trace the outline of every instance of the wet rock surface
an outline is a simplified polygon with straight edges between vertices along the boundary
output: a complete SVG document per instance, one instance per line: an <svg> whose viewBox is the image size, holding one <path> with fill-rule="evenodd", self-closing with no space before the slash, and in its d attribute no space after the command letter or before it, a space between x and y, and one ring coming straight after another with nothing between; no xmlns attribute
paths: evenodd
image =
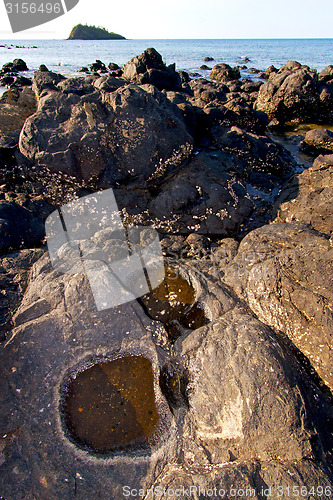
<svg viewBox="0 0 333 500"><path fill-rule="evenodd" d="M0 100L0 280L3 288L0 297L0 498L11 499L89 498L118 499L124 496L124 487L142 489L142 498L156 498L149 488L181 489L180 498L202 498L202 488L217 498L242 498L251 489L251 498L288 498L288 489L316 488L329 497L333 492L332 263L332 163L329 124L332 119L332 66L319 73L292 60L279 70L272 66L257 78L240 80L240 69L217 63L209 79L196 78L165 64L156 49L148 49L122 67L97 60L82 78L66 78L43 67L34 74L32 88L24 79L22 62L6 64L1 73L11 87ZM141 244L148 241L154 227L159 233L165 268L164 282L140 298L113 308L97 311L89 281L81 265L53 269L44 242L44 220L58 207L104 188L112 188L129 238L131 226L144 225ZM267 126L283 129L290 121L295 124L316 118L329 128L299 133L293 142L307 144L317 157L308 170L268 132ZM123 257L128 244L103 229L92 246L89 238L81 242L90 259L95 260L99 246L108 251L106 262ZM68 243L64 251L69 258L74 249ZM132 272L133 288L141 287ZM96 282L103 277L97 269Z"/></svg>
<svg viewBox="0 0 333 500"><path fill-rule="evenodd" d="M279 222L299 222L311 225L315 230L330 235L333 230L333 217L332 213L333 191L333 155L327 155L318 157L310 168L292 178L284 187L278 197L273 207L273 216Z"/></svg>

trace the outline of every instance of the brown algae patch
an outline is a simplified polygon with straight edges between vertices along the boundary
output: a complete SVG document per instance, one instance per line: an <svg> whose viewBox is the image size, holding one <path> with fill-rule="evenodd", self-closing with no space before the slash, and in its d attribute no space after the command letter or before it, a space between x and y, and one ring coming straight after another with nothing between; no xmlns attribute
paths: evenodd
<svg viewBox="0 0 333 500"><path fill-rule="evenodd" d="M62 403L62 414L71 440L80 446L91 451L99 453L106 453L118 450L145 448L149 445L160 422L160 417L156 406L154 390L154 377L151 362L143 356L126 356L110 361L102 361L80 372L67 383L66 394Z"/></svg>

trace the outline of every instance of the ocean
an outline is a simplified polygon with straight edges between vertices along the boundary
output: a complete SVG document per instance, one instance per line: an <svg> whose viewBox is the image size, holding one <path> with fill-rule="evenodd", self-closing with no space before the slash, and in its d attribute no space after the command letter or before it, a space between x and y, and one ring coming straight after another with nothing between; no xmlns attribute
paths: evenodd
<svg viewBox="0 0 333 500"><path fill-rule="evenodd" d="M249 71L250 67L263 70L273 64L277 67L284 65L287 60L296 60L320 71L326 66L333 63L333 39L251 39L246 40L234 39L174 40L140 40L75 41L71 40L34 40L0 41L0 58L0 67L5 63L17 58L21 58L25 60L29 68L28 76L42 64L46 64L49 69L68 75L75 75L80 67L87 66L98 59L106 63L113 62L122 65L134 56L141 54L145 48L152 47L159 51L167 64L176 63L177 70L185 70L189 72L197 72L203 76L208 76L210 71L198 69L204 63L203 59L207 56L213 57L214 61L205 64L210 67L220 62L225 62L233 66L246 64L249 69L242 72L242 76L254 76ZM244 63L244 57L250 58L248 62Z"/></svg>

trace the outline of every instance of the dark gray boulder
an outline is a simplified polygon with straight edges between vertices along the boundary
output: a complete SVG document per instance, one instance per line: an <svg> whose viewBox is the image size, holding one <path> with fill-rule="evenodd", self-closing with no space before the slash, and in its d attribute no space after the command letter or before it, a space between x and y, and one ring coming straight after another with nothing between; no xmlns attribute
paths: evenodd
<svg viewBox="0 0 333 500"><path fill-rule="evenodd" d="M189 85L193 94L188 98L194 108L199 108L198 113L198 119L201 123L201 126L207 130L212 126L218 124L222 124L226 126L237 125L247 130L254 132L263 132L268 122L266 114L254 110L248 95L244 91L242 94L231 92L231 88L233 82L228 84L206 80L202 78L196 80L192 80ZM241 83L237 82L239 89L241 89Z"/></svg>
<svg viewBox="0 0 333 500"><path fill-rule="evenodd" d="M16 72L25 71L29 70L28 69L27 65L23 59L18 58L13 61L13 63L12 70Z"/></svg>
<svg viewBox="0 0 333 500"><path fill-rule="evenodd" d="M108 69L111 71L116 71L120 69L120 66L119 68L118 64L111 62L108 65Z"/></svg>
<svg viewBox="0 0 333 500"><path fill-rule="evenodd" d="M181 81L182 85L187 83L191 81L191 78L189 74L185 71L182 71L182 70L178 72L181 79Z"/></svg>
<svg viewBox="0 0 333 500"><path fill-rule="evenodd" d="M104 91L105 92L112 92L125 85L126 84L125 80L121 78L117 78L112 75L108 74L110 75L104 75L94 80L93 84L95 88L95 89Z"/></svg>
<svg viewBox="0 0 333 500"><path fill-rule="evenodd" d="M272 73L268 81L260 87L259 93L255 105L256 109L267 113L270 119L275 119L283 123L294 120L299 122L314 121L330 121L332 117L332 105L333 93L330 85L323 82L319 82L317 71L293 61L288 61L286 65L279 69L278 73Z"/></svg>
<svg viewBox="0 0 333 500"><path fill-rule="evenodd" d="M28 70L28 68L25 62L21 59L15 59L13 62L9 62L4 64L1 69L1 74L11 73L12 74L16 74L19 72Z"/></svg>
<svg viewBox="0 0 333 500"><path fill-rule="evenodd" d="M250 103L237 93L229 93L227 96L227 101L221 105L214 103L210 103L204 107L204 111L207 115L210 123L214 125L217 124L223 125L229 127L234 125L254 133L263 133L265 130L268 122L267 117L264 113L254 110Z"/></svg>
<svg viewBox="0 0 333 500"><path fill-rule="evenodd" d="M47 166L52 172L62 172L91 184L99 181L101 187L111 185L116 182L138 178L146 180L157 171L168 170L172 165L186 158L191 150L193 141L187 130L180 111L168 101L166 97L152 86L127 86L110 93L98 91L81 96L76 93L64 93L59 90L46 93L39 99L37 112L27 120L20 136L19 151L32 163L37 166ZM84 90L88 83L83 80L82 84Z"/></svg>
<svg viewBox="0 0 333 500"><path fill-rule="evenodd" d="M148 48L139 56L134 57L124 65L122 75L124 79L133 83L144 84L151 84L155 86L160 90L164 89L169 90L180 90L182 87L180 75L176 72L174 64L168 66L164 63L160 54L153 48Z"/></svg>
<svg viewBox="0 0 333 500"><path fill-rule="evenodd" d="M1 77L0 78L0 85L3 87L9 86L13 84L14 82L15 77L10 75L6 75Z"/></svg>
<svg viewBox="0 0 333 500"><path fill-rule="evenodd" d="M277 223L264 226L249 233L242 241L234 261L226 268L224 279L240 297L244 299L259 319L272 327L285 333L300 351L305 356L327 386L332 390L333 386L332 364L333 330L333 314L331 305L333 297L332 277L333 249L331 243L327 236L314 230L305 224L289 223Z"/></svg>
<svg viewBox="0 0 333 500"><path fill-rule="evenodd" d="M98 60L96 60L96 62L91 64L90 66L90 70L93 72L103 72L101 73L107 72L107 69L105 65L102 61Z"/></svg>
<svg viewBox="0 0 333 500"><path fill-rule="evenodd" d="M210 74L211 79L216 80L222 82L228 82L234 80L238 80L240 77L240 72L239 70L235 68L231 68L228 64L221 63L214 66Z"/></svg>
<svg viewBox="0 0 333 500"><path fill-rule="evenodd" d="M180 110L166 98L164 94L151 85L121 87L116 91L105 95L104 101L112 108L114 114L112 124L106 131L104 140L113 154L114 160L114 170L108 167L100 182L108 185L112 179L117 178L121 180L136 178L146 181L161 177L188 158L193 149L193 139L188 131Z"/></svg>
<svg viewBox="0 0 333 500"><path fill-rule="evenodd" d="M241 91L245 92L250 93L258 92L260 88L263 84L263 82L258 80L256 81L252 81L247 79L243 79L241 82Z"/></svg>
<svg viewBox="0 0 333 500"><path fill-rule="evenodd" d="M49 71L47 71L43 68L44 69L34 72L33 79L33 83L32 87L36 95L40 96L43 90L55 90L58 83L65 79L63 75Z"/></svg>
<svg viewBox="0 0 333 500"><path fill-rule="evenodd" d="M199 78L191 81L189 85L191 89L194 100L194 104L197 106L202 107L206 106L210 101L216 101L220 103L225 102L227 98L226 95L229 91L229 88L225 84L207 80L203 78Z"/></svg>
<svg viewBox="0 0 333 500"><path fill-rule="evenodd" d="M13 83L14 86L22 87L27 86L31 86L32 84L32 80L29 78L19 75L20 76L16 76Z"/></svg>
<svg viewBox="0 0 333 500"><path fill-rule="evenodd" d="M266 112L271 119L276 118L282 121L288 121L296 118L300 118L304 121L308 118L312 117L318 100L318 77L316 71L301 65L294 61L289 61L279 71L271 76L268 82L261 86L256 104L256 109Z"/></svg>

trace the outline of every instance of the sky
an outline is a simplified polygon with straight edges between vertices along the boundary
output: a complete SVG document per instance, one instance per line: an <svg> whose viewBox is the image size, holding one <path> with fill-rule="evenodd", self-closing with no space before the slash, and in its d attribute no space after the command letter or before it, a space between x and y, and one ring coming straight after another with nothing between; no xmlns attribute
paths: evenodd
<svg viewBox="0 0 333 500"><path fill-rule="evenodd" d="M11 30L4 3L17 2L17 0L0 0L0 40L19 39L24 40L44 38L49 39L63 39L68 37L73 26L79 23L100 26L121 34L127 38L135 39L228 38L333 38L333 0L200 0L146 0L142 3L137 0L80 0L77 6L64 15L39 27L13 34Z"/></svg>

